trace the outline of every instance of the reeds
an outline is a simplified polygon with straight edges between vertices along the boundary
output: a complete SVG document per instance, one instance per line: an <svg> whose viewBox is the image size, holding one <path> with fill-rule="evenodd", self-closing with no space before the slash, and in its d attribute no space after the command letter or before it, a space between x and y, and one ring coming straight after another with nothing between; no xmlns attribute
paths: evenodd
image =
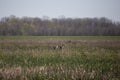
<svg viewBox="0 0 120 80"><path fill-rule="evenodd" d="M0 69L0 79L3 80L38 80L45 79L60 80L92 80L96 79L101 80L111 79L115 80L119 80L119 78L117 78L111 74L109 71L109 74L102 74L102 73L100 74L97 70L93 70L87 71L79 65L80 66L70 66L62 65L58 64L60 65L54 65L50 66L52 65L44 66L33 67L25 68L20 67L4 68Z"/></svg>

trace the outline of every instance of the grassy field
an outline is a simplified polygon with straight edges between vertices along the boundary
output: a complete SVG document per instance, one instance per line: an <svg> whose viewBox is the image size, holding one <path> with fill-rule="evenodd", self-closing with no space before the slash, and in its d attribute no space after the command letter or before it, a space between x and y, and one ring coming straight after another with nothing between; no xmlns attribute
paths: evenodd
<svg viewBox="0 0 120 80"><path fill-rule="evenodd" d="M0 39L63 39L67 40L65 39L70 40L68 39L73 40L97 40L95 39L100 40L120 40L120 36L0 36Z"/></svg>
<svg viewBox="0 0 120 80"><path fill-rule="evenodd" d="M120 80L120 36L99 36L101 37L95 36L0 36L0 80ZM61 46L65 45L64 46L64 47Z"/></svg>

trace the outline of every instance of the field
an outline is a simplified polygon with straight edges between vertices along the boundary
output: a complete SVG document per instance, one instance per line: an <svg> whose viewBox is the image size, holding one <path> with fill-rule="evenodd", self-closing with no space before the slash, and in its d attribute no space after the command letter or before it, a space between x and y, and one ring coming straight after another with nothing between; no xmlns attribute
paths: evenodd
<svg viewBox="0 0 120 80"><path fill-rule="evenodd" d="M120 80L120 36L0 36L0 80Z"/></svg>

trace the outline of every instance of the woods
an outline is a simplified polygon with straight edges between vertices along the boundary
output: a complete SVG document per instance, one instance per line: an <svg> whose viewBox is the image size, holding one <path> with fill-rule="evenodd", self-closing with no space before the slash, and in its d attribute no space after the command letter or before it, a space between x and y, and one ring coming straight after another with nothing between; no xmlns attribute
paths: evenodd
<svg viewBox="0 0 120 80"><path fill-rule="evenodd" d="M46 17L42 18L34 17L36 18L30 17L24 17L20 18L13 15L12 16L6 17L1 18L0 23L0 35L24 35L41 36L120 36L120 22L114 22L104 17L100 18L68 18L62 17L58 18L54 18L50 19Z"/></svg>

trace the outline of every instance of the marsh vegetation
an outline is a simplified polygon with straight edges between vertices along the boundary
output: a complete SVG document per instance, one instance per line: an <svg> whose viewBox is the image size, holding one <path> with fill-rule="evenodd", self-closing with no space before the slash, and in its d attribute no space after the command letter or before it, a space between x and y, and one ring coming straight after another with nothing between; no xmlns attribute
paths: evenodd
<svg viewBox="0 0 120 80"><path fill-rule="evenodd" d="M38 36L32 37L34 36L25 36L17 37L19 36L13 37L1 36L0 39L0 80L51 80L119 80L120 78L120 50L120 38L119 36L113 37L114 36L104 37L100 37L94 36L90 37L84 36L83 37L77 36L73 37L67 36L60 36L62 37L54 36L46 36L42 37Z"/></svg>

